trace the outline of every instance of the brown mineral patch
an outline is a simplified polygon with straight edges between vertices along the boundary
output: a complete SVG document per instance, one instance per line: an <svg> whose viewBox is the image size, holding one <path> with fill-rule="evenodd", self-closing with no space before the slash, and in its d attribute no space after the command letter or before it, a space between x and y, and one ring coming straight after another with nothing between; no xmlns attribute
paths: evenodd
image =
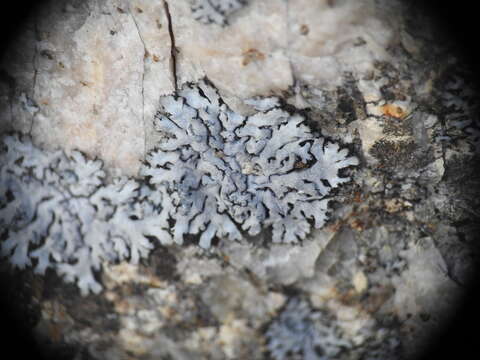
<svg viewBox="0 0 480 360"><path fill-rule="evenodd" d="M333 232L335 233L339 231L344 224L343 221L339 220L336 221L336 222L330 225L325 228L328 231Z"/></svg>
<svg viewBox="0 0 480 360"><path fill-rule="evenodd" d="M295 169L303 169L308 167L308 165L307 164L300 161L299 161L295 163L294 166Z"/></svg>
<svg viewBox="0 0 480 360"><path fill-rule="evenodd" d="M244 52L243 54L243 58L242 65L245 66L252 62L261 61L265 59L265 55L257 49L251 48L250 49Z"/></svg>
<svg viewBox="0 0 480 360"><path fill-rule="evenodd" d="M130 312L130 311L134 309L134 307L131 303L123 299L119 301L114 303L114 307L115 311L119 314L126 314Z"/></svg>
<svg viewBox="0 0 480 360"><path fill-rule="evenodd" d="M308 34L310 29L309 28L306 24L302 24L300 28L300 34L302 35L306 35Z"/></svg>
<svg viewBox="0 0 480 360"><path fill-rule="evenodd" d="M335 297L342 305L352 306L358 303L359 299L359 294L355 291L354 287L346 289L336 288L334 290Z"/></svg>
<svg viewBox="0 0 480 360"><path fill-rule="evenodd" d="M362 198L362 193L360 191L356 191L358 192L355 192L353 200L354 202L359 203L363 201Z"/></svg>
<svg viewBox="0 0 480 360"><path fill-rule="evenodd" d="M393 104L386 104L380 107L380 108L383 114L387 116L393 117L398 119L402 119L406 117L406 111L401 107L397 105Z"/></svg>
<svg viewBox="0 0 480 360"><path fill-rule="evenodd" d="M350 227L355 230L358 231L362 231L364 230L366 226L365 226L364 222L359 219L351 219L349 222Z"/></svg>
<svg viewBox="0 0 480 360"><path fill-rule="evenodd" d="M394 289L390 286L383 287L377 287L368 292L368 295L362 299L362 310L369 314L373 314L377 312L383 304L390 299L394 291Z"/></svg>

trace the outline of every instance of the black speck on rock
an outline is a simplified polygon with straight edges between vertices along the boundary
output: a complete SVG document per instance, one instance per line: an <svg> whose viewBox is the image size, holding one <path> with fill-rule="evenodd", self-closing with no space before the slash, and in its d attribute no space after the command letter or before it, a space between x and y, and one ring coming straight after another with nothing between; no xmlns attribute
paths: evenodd
<svg viewBox="0 0 480 360"><path fill-rule="evenodd" d="M345 79L342 86L337 88L337 101L336 99L337 106L336 110L337 118L343 118L347 124L359 118L366 118L365 107L365 102L362 94L358 88L356 81L351 74L346 74Z"/></svg>
<svg viewBox="0 0 480 360"><path fill-rule="evenodd" d="M148 268L154 269L156 274L160 279L170 281L176 281L179 279L179 275L176 269L177 260L174 254L165 247L160 246L152 252L149 258L148 263L149 261Z"/></svg>
<svg viewBox="0 0 480 360"><path fill-rule="evenodd" d="M352 122L352 121L356 120L355 104L351 97L348 94L345 89L339 88L337 91L338 96L337 115L343 118L348 123Z"/></svg>

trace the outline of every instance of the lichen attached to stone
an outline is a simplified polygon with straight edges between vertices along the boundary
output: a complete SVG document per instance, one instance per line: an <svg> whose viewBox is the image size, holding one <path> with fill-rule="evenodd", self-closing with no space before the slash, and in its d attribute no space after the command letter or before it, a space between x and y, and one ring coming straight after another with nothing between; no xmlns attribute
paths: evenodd
<svg viewBox="0 0 480 360"><path fill-rule="evenodd" d="M294 359L313 360L322 360L335 359L343 350L353 347L350 342L342 338L340 329L329 319L327 315L319 311L314 311L307 302L299 297L295 297L290 300L285 308L273 321L269 326L266 332L267 342L267 347L273 359L278 360Z"/></svg>
<svg viewBox="0 0 480 360"><path fill-rule="evenodd" d="M473 153L480 154L480 118L478 117L479 103L479 97L475 87L470 79L474 77L470 73L463 74L457 67L447 74L450 76L442 82L440 97L441 103L444 108L444 125L441 133L436 139L453 143L459 140L463 139L472 146ZM459 71L456 74L455 70Z"/></svg>
<svg viewBox="0 0 480 360"><path fill-rule="evenodd" d="M51 268L70 282L76 282L83 294L100 291L102 287L94 277L93 270L99 270L103 261L113 262L127 259L133 263L148 255L153 246L146 236L156 236L164 243L169 243L171 238L162 226L160 210L148 199L149 189L135 180L124 178L117 179L112 183L106 184L103 163L99 160L89 160L81 152L73 151L68 155L61 151L44 151L34 146L29 138L14 135L3 137L3 151L0 155L0 223L5 241L1 243L1 255L8 257L12 265L22 268L35 264L35 272L44 274L47 268Z"/></svg>
<svg viewBox="0 0 480 360"><path fill-rule="evenodd" d="M205 24L209 24L214 23L223 26L229 24L227 19L231 14L245 6L247 4L247 0L192 0L191 10L195 19L200 22Z"/></svg>
<svg viewBox="0 0 480 360"><path fill-rule="evenodd" d="M234 112L225 104L215 88L208 80L204 79L197 84L187 84L175 95L162 97L160 101L161 109L155 118L155 129L165 135L167 139L148 155L141 174L149 179L150 183L172 200L169 207L165 209L174 221L174 241L181 244L186 234L200 235L200 246L208 249L214 236L234 240L243 237L237 225L250 235L255 235L265 228L272 227L272 241L291 243L305 238L311 229L311 223L316 228L322 227L327 219L327 208L331 191L351 178L338 175L341 169L358 164L357 158L348 156L348 151L316 134L306 125L304 116L285 110L278 98L262 98L246 101L258 111L252 116L243 116Z"/></svg>
<svg viewBox="0 0 480 360"><path fill-rule="evenodd" d="M252 116L243 116L234 112L225 104L212 84L205 79L196 84L187 84L177 94L160 98L161 110L155 118L156 129L167 137L147 156L139 179L119 178L107 183L101 160L89 160L82 152L44 151L35 146L28 137L13 135L3 137L0 155L0 223L2 230L1 254L17 267L35 265L35 271L42 274L50 267L69 282L76 282L83 294L101 291L101 286L94 276L94 271L101 268L102 263L126 260L135 263L148 255L153 246L150 240L156 238L161 244L182 243L186 235L200 235L200 247L209 248L214 237L240 241L244 232L254 235L271 226L273 242L291 243L305 238L312 226L320 229L327 219L327 207L331 190L350 179L339 175L339 170L358 163L357 158L348 156L348 151L312 132L301 115L287 111L278 98L250 99L248 103L258 111Z"/></svg>

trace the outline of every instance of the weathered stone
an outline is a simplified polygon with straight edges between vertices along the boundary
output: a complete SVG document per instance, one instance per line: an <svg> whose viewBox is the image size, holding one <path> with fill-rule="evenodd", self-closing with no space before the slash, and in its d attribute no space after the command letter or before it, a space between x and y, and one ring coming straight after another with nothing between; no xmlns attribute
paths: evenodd
<svg viewBox="0 0 480 360"><path fill-rule="evenodd" d="M470 280L478 253L473 246L478 233L479 181L475 167L478 156L478 103L463 64L429 31L431 23L395 0L384 4L372 0L300 1L253 0L228 16L228 24L197 22L188 0L73 1L51 2L33 16L5 55L0 68L0 131L12 130L31 135L35 143L45 148L77 149L103 160L110 176L119 174L136 176L146 153L163 138L152 130L160 96L171 94L184 83L208 76L231 109L245 116L255 113L245 100L251 97L276 95L302 112L312 129L347 146L360 160L360 166L348 171L354 180L336 192L330 220L324 228L313 232L300 244L271 244L268 231L238 242L218 240L208 251L198 248L198 238L186 239L186 246L159 247L141 265L106 264L98 279L106 288L101 294L81 297L76 289L49 272L44 278L25 270L16 274L4 293L17 300L22 319L42 343L50 343L46 350L65 352L73 359L85 354L96 359L162 358L255 359L268 358L266 328L279 317L291 298L303 298L312 313L321 312L352 349L340 353L339 359L377 358L386 359L406 358L420 352L430 330L443 327Z"/></svg>

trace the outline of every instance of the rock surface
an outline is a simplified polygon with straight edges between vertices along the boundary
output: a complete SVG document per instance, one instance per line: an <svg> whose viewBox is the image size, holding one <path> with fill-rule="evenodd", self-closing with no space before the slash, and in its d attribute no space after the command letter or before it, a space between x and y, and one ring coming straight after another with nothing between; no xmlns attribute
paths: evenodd
<svg viewBox="0 0 480 360"><path fill-rule="evenodd" d="M474 247L480 179L474 169L479 147L476 99L466 68L442 43L423 15L395 1L382 6L374 0L299 1L253 0L230 14L226 25L196 21L189 0L167 1L176 48L173 60L169 22L163 0L61 1L51 2L34 16L4 57L0 69L0 129L30 134L35 143L45 148L77 149L102 159L112 175L136 175L146 154L159 140L152 122L161 95L174 93L176 77L178 85L208 76L232 109L247 115L253 110L243 101L253 96L277 95L301 110L324 136L349 145L362 164L350 172L354 180L337 191L332 217L327 226L312 233L302 244L271 244L268 233L240 242L221 241L207 252L194 244L157 248L142 265L106 264L99 278L106 288L101 294L82 297L74 286L65 284L52 273L42 278L27 270L13 273L7 293L18 299L23 318L47 352L65 354L65 358L124 359L277 359L271 334L285 334L270 327L281 323L291 302L298 302L311 320L295 320L298 326L313 326L327 333L330 340L338 359L409 359L419 353L430 332L446 323L466 288L478 255ZM325 360L332 348L323 354L318 348L307 353ZM5 263L1 270L12 272Z"/></svg>

